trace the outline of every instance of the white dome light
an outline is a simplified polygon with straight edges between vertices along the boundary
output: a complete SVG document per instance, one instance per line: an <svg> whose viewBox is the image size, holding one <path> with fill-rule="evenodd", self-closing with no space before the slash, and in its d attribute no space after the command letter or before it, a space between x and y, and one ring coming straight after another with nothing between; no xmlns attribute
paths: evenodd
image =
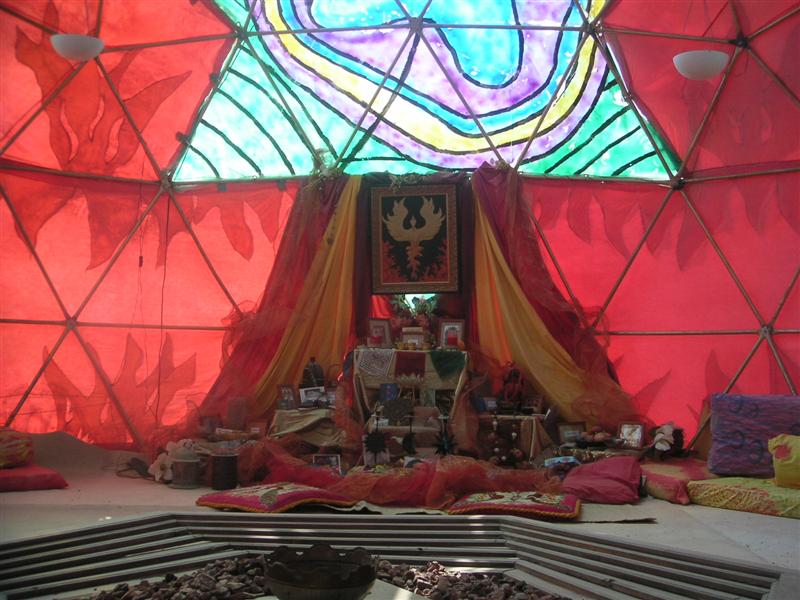
<svg viewBox="0 0 800 600"><path fill-rule="evenodd" d="M77 61L86 61L95 58L101 52L104 47L104 42L99 38L87 35L71 34L56 34L51 36L51 42L56 52L64 58Z"/></svg>
<svg viewBox="0 0 800 600"><path fill-rule="evenodd" d="M694 80L701 80L710 79L718 75L725 67L728 61L729 57L725 52L714 50L699 50L695 51L689 51L678 54L673 57L673 62L678 72L687 79Z"/></svg>

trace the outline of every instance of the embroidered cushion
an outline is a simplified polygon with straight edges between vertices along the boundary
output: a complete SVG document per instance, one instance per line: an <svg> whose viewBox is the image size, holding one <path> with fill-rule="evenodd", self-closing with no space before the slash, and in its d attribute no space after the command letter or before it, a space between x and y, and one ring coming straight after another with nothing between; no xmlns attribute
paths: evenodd
<svg viewBox="0 0 800 600"><path fill-rule="evenodd" d="M447 511L451 514L499 514L532 517L542 517L568 519L573 519L578 517L580 513L580 500L573 495L549 494L534 492L486 492L467 495L453 504Z"/></svg>
<svg viewBox="0 0 800 600"><path fill-rule="evenodd" d="M712 507L776 516L800 518L800 489L796 489L778 486L772 480L740 477L726 477L702 481L692 481L687 484L689 496L693 503Z"/></svg>
<svg viewBox="0 0 800 600"><path fill-rule="evenodd" d="M201 497L196 501L196 505L214 508L238 510L248 512L280 513L304 504L323 504L348 507L354 505L356 501L337 493L305 485L288 482L280 482L246 487L207 494Z"/></svg>
<svg viewBox="0 0 800 600"><path fill-rule="evenodd" d="M69 485L58 472L52 469L33 464L5 469L0 469L0 492L28 491L65 488Z"/></svg>
<svg viewBox="0 0 800 600"><path fill-rule="evenodd" d="M773 477L772 458L768 449L768 440L780 434L800 435L800 396L720 394L714 394L711 399L711 425L712 443L708 462L709 470L718 475L736 475L762 477Z"/></svg>

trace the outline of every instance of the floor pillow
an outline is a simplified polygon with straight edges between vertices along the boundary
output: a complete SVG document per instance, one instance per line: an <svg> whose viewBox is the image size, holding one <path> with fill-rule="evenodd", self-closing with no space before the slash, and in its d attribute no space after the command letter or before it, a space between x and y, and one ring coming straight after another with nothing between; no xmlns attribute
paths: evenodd
<svg viewBox="0 0 800 600"><path fill-rule="evenodd" d="M783 517L800 518L800 490L777 486L772 480L740 477L728 477L701 481L692 481L687 484L688 495L693 503L705 506Z"/></svg>
<svg viewBox="0 0 800 600"><path fill-rule="evenodd" d="M688 494L687 483L691 481L711 479L717 477L708 470L706 462L695 458L686 457L671 459L667 461L649 461L641 465L642 472L646 478L645 489L649 496L679 504L687 505L691 502Z"/></svg>
<svg viewBox="0 0 800 600"><path fill-rule="evenodd" d="M207 494L199 498L195 503L199 506L205 506L213 508L238 510L248 512L280 513L305 504L323 504L348 507L354 505L356 501L340 494L322 489L289 482L280 482L246 487Z"/></svg>
<svg viewBox="0 0 800 600"><path fill-rule="evenodd" d="M472 494L465 496L453 504L447 511L451 514L497 514L533 517L542 517L566 519L576 519L580 513L580 501L576 496L557 494L548 494L536 492L486 492Z"/></svg>
<svg viewBox="0 0 800 600"><path fill-rule="evenodd" d="M55 470L33 464L5 469L0 469L0 492L29 491L66 488L68 484L64 478Z"/></svg>
<svg viewBox="0 0 800 600"><path fill-rule="evenodd" d="M574 495L584 501L598 503L617 504L636 503L639 498L639 489L641 478L641 468L636 457L632 456L620 456L582 465L571 470L562 483L561 492Z"/></svg>
<svg viewBox="0 0 800 600"><path fill-rule="evenodd" d="M33 447L31 437L27 434L6 428L0 428L0 469L21 466L30 463L33 459Z"/></svg>
<svg viewBox="0 0 800 600"><path fill-rule="evenodd" d="M771 455L768 450L768 440L780 434L800 435L800 397L785 395L760 395L714 394L711 399L711 426L712 442L708 462L709 469L717 475L736 476L772 477L774 473Z"/></svg>
<svg viewBox="0 0 800 600"><path fill-rule="evenodd" d="M784 487L800 488L800 436L792 435L780 435L769 440L768 446L773 458L773 463L775 474L775 480L777 485Z"/></svg>

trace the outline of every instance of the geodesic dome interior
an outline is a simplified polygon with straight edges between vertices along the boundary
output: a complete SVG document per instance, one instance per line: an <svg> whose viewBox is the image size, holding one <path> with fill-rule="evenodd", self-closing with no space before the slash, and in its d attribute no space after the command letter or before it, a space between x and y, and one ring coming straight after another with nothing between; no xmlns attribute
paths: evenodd
<svg viewBox="0 0 800 600"><path fill-rule="evenodd" d="M158 427L179 424L202 400L220 372L229 325L261 299L302 179L319 172L416 174L474 170L485 162L517 170L547 267L560 289L608 347L609 357L641 417L657 423L674 419L692 434L710 392L796 393L800 378L800 73L795 65L800 39L800 3L793 1L719 0L631 1L621 0L362 0L0 0L0 422L33 432L65 430L91 442L112 445L138 443ZM711 80L688 81L673 68L672 56L688 50L720 50L729 56L724 70ZM49 40L52 33L96 34L106 45L97 59L77 63L58 56Z"/></svg>

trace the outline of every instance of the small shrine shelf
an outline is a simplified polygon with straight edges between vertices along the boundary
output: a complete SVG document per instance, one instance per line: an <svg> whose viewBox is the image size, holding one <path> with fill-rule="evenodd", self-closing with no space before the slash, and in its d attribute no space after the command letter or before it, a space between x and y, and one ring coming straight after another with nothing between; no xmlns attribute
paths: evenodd
<svg viewBox="0 0 800 600"><path fill-rule="evenodd" d="M374 408L374 401L370 400L369 390L378 390L382 384L391 383L397 383L401 388L407 386L402 378L395 377L396 356L398 352L424 354L425 358L424 378L418 386L418 389L426 389L440 391L452 391L454 399L458 398L467 381L467 372L469 361L468 352L453 350L463 355L463 367L448 377L441 377L434 366L430 350L396 351L388 349L382 350L387 353L392 352L391 358L388 362L388 366L384 375L375 374L374 370L365 369L365 363L369 353L376 349L362 347L354 349L354 368L355 392L362 405L372 412Z"/></svg>

